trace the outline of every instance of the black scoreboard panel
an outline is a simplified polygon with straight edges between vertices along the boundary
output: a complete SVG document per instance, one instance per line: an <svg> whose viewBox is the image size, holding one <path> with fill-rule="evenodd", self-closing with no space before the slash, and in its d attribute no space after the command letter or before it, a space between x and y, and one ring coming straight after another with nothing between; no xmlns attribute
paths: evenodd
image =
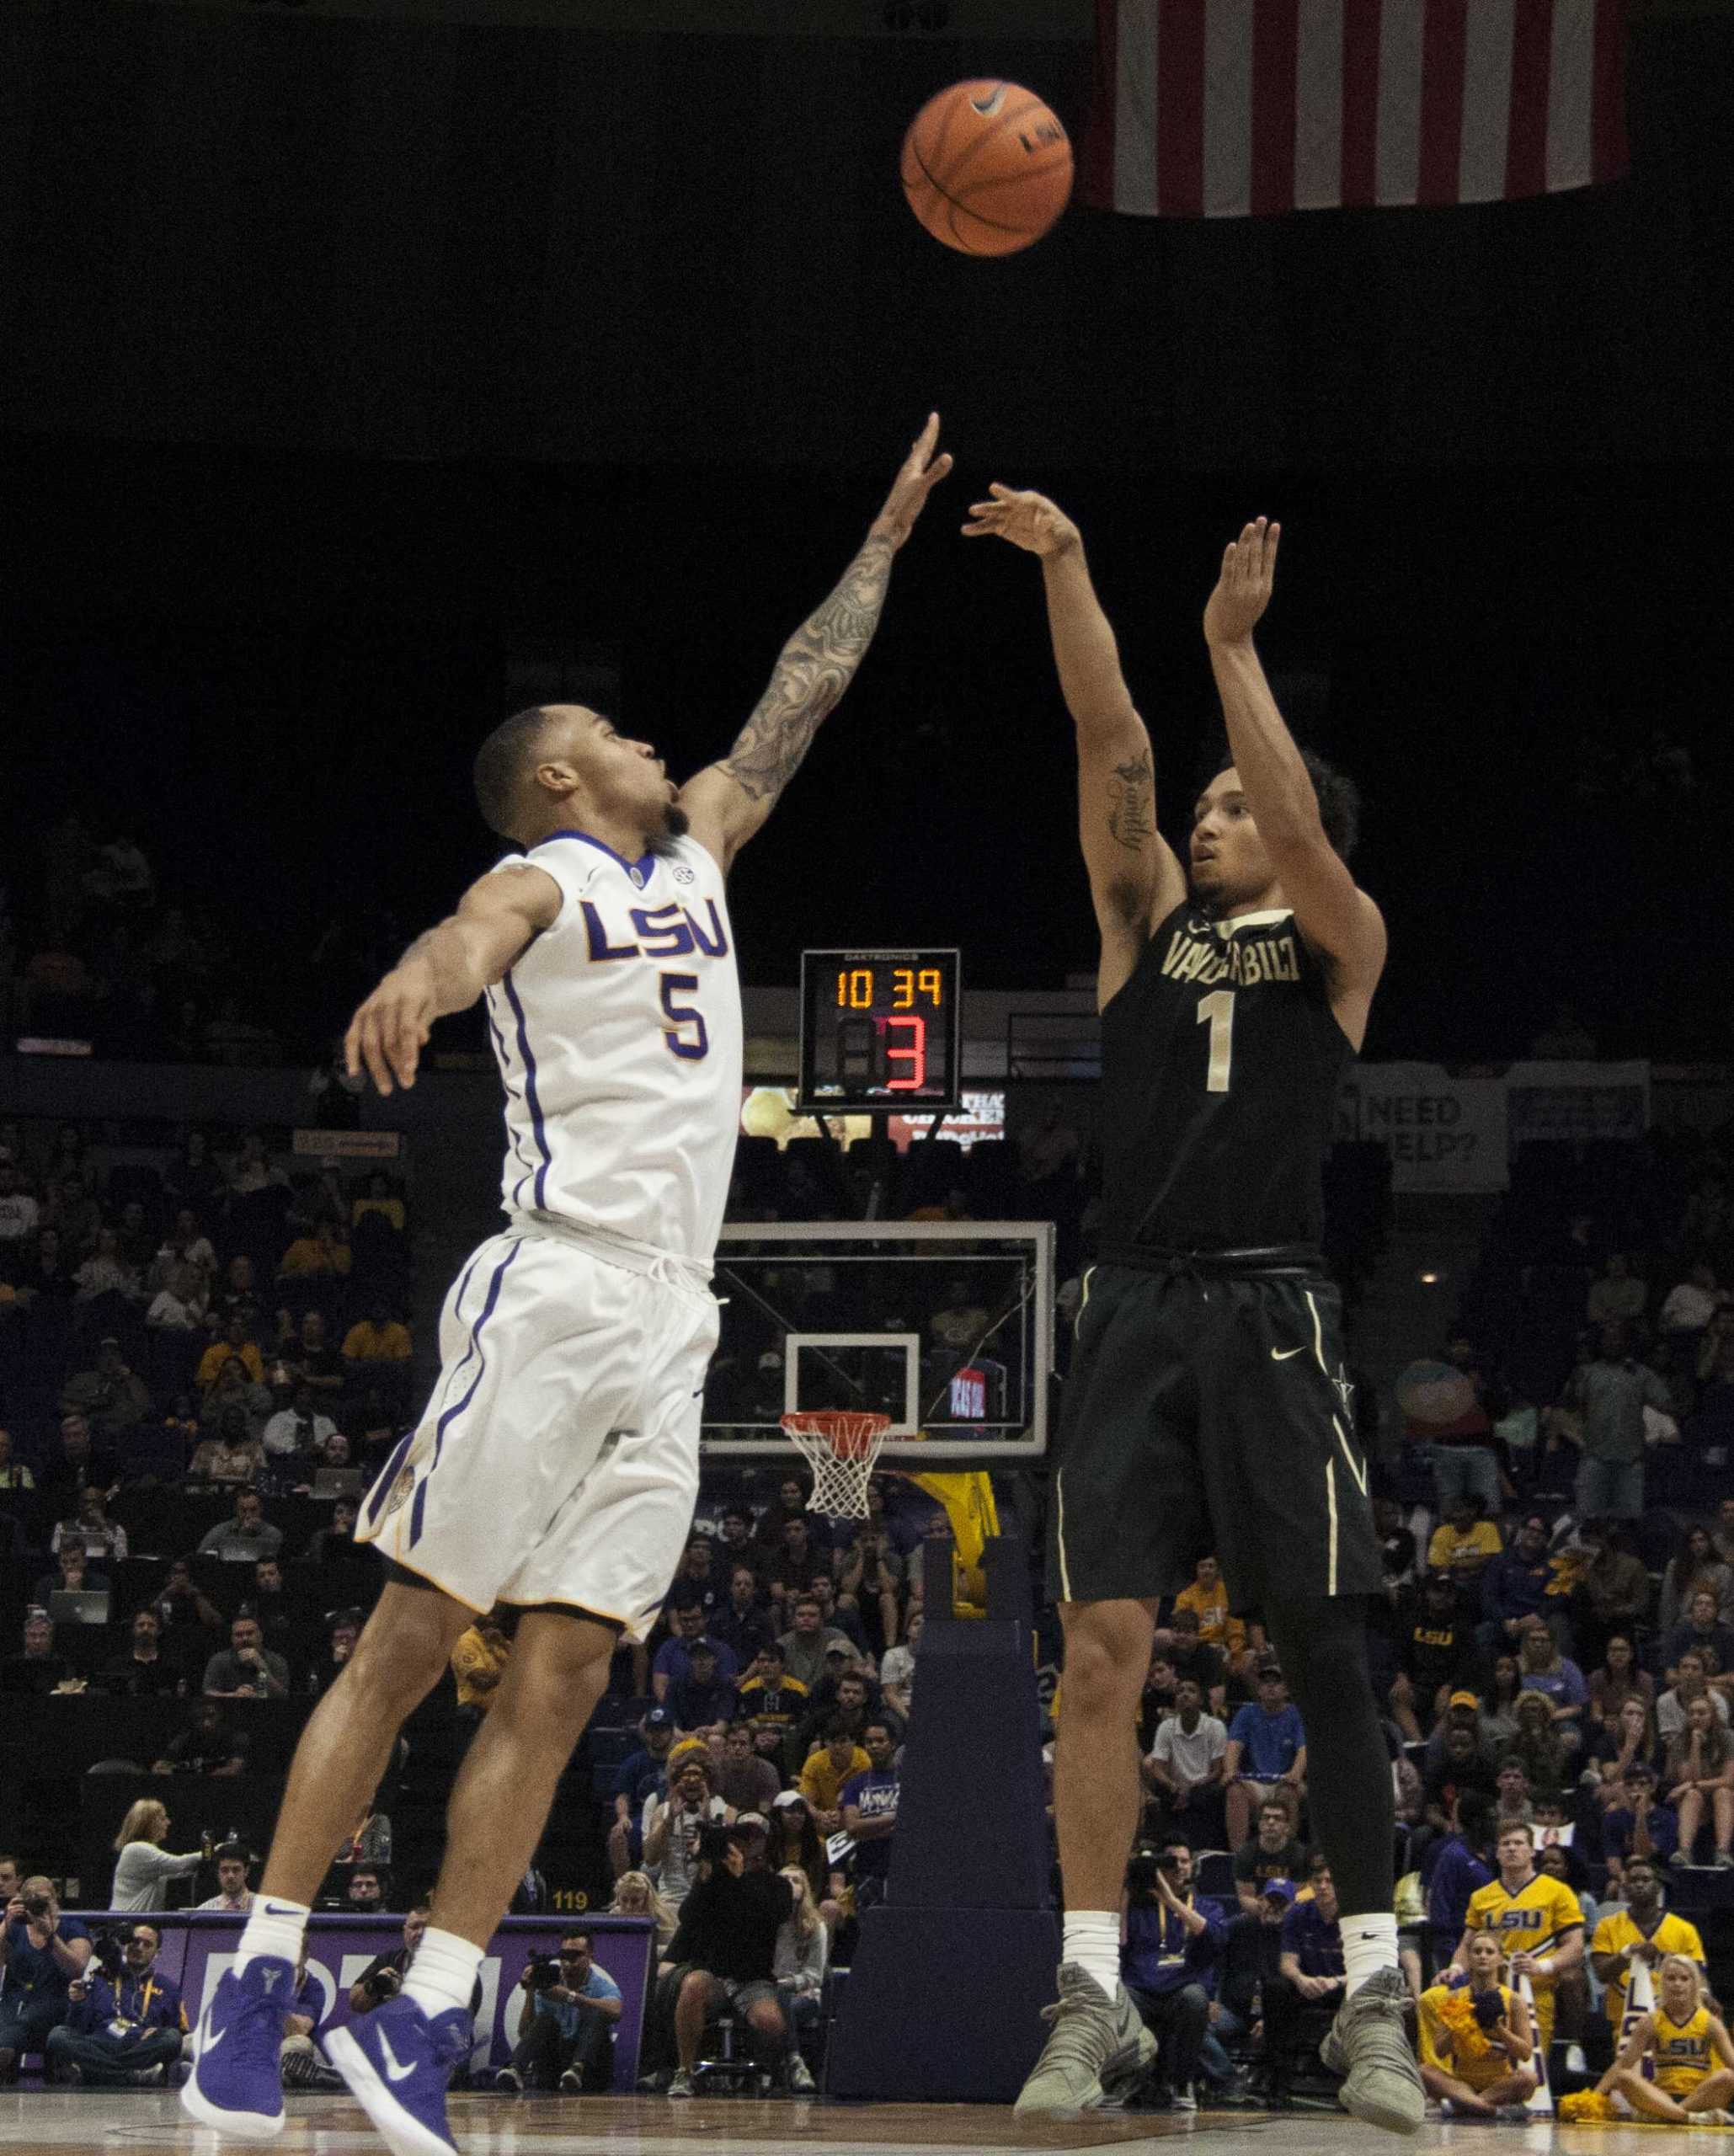
<svg viewBox="0 0 1734 2156"><path fill-rule="evenodd" d="M807 950L801 961L800 1105L804 1110L832 1113L941 1113L958 1107L961 1077L961 980L959 952L953 950Z"/></svg>

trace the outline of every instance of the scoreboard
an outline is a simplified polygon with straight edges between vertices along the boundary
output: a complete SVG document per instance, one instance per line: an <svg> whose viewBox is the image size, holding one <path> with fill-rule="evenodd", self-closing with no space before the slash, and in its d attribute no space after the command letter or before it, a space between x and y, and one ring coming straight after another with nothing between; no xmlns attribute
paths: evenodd
<svg viewBox="0 0 1734 2156"><path fill-rule="evenodd" d="M958 1107L961 1077L961 984L959 952L952 948L897 951L810 950L802 953L799 1105L803 1111L826 1113L941 1113Z"/></svg>

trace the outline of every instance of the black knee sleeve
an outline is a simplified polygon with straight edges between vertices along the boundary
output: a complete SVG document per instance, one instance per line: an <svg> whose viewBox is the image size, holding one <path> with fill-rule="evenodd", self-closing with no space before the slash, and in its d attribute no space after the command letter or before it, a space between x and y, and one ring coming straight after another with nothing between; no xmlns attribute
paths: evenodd
<svg viewBox="0 0 1734 2156"><path fill-rule="evenodd" d="M1358 1599L1339 1598L1267 1603L1264 1614L1293 1699L1301 1715L1306 1742L1308 1799L1313 1839L1330 1860L1339 1907L1343 1914L1388 1913L1393 1909L1395 1811L1392 1774L1368 1668L1363 1606Z"/></svg>

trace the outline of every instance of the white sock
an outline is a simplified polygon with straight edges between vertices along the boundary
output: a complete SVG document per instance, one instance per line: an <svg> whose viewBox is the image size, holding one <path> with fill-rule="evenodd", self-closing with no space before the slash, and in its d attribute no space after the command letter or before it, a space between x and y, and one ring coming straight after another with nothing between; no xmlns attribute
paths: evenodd
<svg viewBox="0 0 1734 2156"><path fill-rule="evenodd" d="M1120 1980L1120 1918L1114 1911L1066 1912L1063 1924L1063 1962L1081 1967L1111 1999L1116 1996Z"/></svg>
<svg viewBox="0 0 1734 2156"><path fill-rule="evenodd" d="M1380 1971L1399 1967L1396 1918L1394 1913L1375 1913L1341 1918L1341 1926L1347 1980L1345 1997L1353 1996L1363 1983Z"/></svg>
<svg viewBox="0 0 1734 2156"><path fill-rule="evenodd" d="M429 2017L454 2008L468 2010L483 1950L457 1935L429 1926L417 1946L403 1994L416 2002Z"/></svg>
<svg viewBox="0 0 1734 2156"><path fill-rule="evenodd" d="M297 1961L310 1911L308 1907L261 1893L257 1895L242 1934L235 1965L237 1973L255 1958L268 1957L286 1960L292 1968Z"/></svg>

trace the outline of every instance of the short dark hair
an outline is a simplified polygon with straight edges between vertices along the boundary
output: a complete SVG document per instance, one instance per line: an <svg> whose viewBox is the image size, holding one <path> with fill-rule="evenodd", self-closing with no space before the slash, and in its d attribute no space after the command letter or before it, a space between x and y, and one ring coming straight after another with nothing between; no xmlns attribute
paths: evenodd
<svg viewBox="0 0 1734 2156"><path fill-rule="evenodd" d="M231 1840L220 1844L215 1854L216 1862L238 1861L250 1867L253 1859L250 1852L245 1844L238 1841Z"/></svg>
<svg viewBox="0 0 1734 2156"><path fill-rule="evenodd" d="M1312 1851L1308 1865L1308 1876L1315 1880L1322 1873L1331 1870L1330 1859L1321 1848Z"/></svg>
<svg viewBox="0 0 1734 2156"><path fill-rule="evenodd" d="M576 1940L582 1940L587 1951L593 1951L593 1935L587 1929L577 1929L563 1933L559 1943L563 1948Z"/></svg>
<svg viewBox="0 0 1734 2156"><path fill-rule="evenodd" d="M835 1715L827 1722L824 1733L827 1742L846 1739L853 1741L855 1732L848 1718L841 1715Z"/></svg>
<svg viewBox="0 0 1734 2156"><path fill-rule="evenodd" d="M500 723L484 739L473 762L473 783L478 806L486 824L499 835L515 841L519 835L517 825L531 760L540 744L549 714L542 706L520 709Z"/></svg>
<svg viewBox="0 0 1734 2156"><path fill-rule="evenodd" d="M1354 781L1313 750L1302 748L1299 753L1313 785L1321 819L1326 837L1332 847L1345 862L1351 857L1358 841L1361 807L1360 792ZM1213 778L1235 766L1234 756L1224 744L1219 744L1208 777Z"/></svg>
<svg viewBox="0 0 1734 2156"><path fill-rule="evenodd" d="M1485 1841L1497 1810L1494 1802L1483 1790L1466 1790L1458 1796L1456 1809L1459 1833L1466 1842L1475 1844Z"/></svg>

